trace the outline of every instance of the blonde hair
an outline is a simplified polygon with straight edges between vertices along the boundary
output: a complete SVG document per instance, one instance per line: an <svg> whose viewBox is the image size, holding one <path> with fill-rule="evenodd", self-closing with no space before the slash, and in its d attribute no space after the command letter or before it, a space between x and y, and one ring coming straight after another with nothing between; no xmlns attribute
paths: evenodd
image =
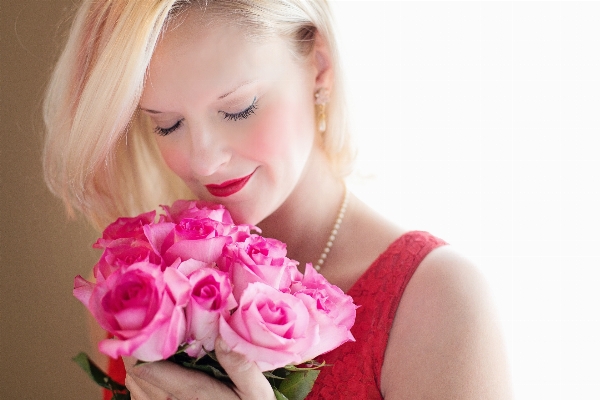
<svg viewBox="0 0 600 400"><path fill-rule="evenodd" d="M334 172L340 176L348 174L353 155L347 132L344 97L336 45L334 40L330 13L326 0L265 0L259 1L237 0L165 0L143 1L109 0L84 0L76 14L68 40L50 81L44 105L44 118L47 129L43 157L46 182L52 191L63 200L69 213L79 210L99 229L120 216L135 215L155 208L160 204L171 204L175 199L195 197L185 185L164 163L151 133L153 129L148 119L137 111L147 69L157 42L169 21L191 6L200 5L213 16L224 16L247 27L251 36L283 35L295 44L294 51L300 57L308 55L314 43L315 30L320 33L329 47L335 79L328 108L327 131L323 140L323 146Z"/></svg>

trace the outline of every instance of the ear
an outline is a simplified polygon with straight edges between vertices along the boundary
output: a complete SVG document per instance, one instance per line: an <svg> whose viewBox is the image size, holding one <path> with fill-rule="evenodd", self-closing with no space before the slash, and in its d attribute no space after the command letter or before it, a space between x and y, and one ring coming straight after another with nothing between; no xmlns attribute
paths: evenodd
<svg viewBox="0 0 600 400"><path fill-rule="evenodd" d="M319 88L325 88L331 91L333 84L333 78L334 80L332 59L330 49L320 32L316 31L314 39L314 45L311 56L312 66L315 72L315 90Z"/></svg>

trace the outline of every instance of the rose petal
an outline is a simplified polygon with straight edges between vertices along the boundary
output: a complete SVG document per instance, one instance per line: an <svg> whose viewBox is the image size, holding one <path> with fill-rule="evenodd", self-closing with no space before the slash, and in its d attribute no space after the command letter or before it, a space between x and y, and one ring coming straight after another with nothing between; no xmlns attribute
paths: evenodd
<svg viewBox="0 0 600 400"><path fill-rule="evenodd" d="M265 371L277 369L289 364L297 364L307 360L302 360L300 355L280 350L274 350L254 345L243 338L227 324L223 317L219 322L219 329L221 337L233 351L244 354L247 359L255 362L261 371Z"/></svg>
<svg viewBox="0 0 600 400"><path fill-rule="evenodd" d="M79 275L77 275L74 280L74 284L73 295L80 301L89 309L89 304L91 295L94 288L96 285L88 281Z"/></svg>
<svg viewBox="0 0 600 400"><path fill-rule="evenodd" d="M233 239L227 236L222 236L209 239L191 240L183 240L173 244L164 254L165 261L169 264L173 262L177 258L181 258L182 261L193 259L209 263L215 262L221 255L225 245Z"/></svg>
<svg viewBox="0 0 600 400"><path fill-rule="evenodd" d="M149 225L145 225L143 229L146 237L151 245L155 253L159 254L163 254L163 248L165 244L169 237L173 235L173 231L175 227L175 223L166 222Z"/></svg>

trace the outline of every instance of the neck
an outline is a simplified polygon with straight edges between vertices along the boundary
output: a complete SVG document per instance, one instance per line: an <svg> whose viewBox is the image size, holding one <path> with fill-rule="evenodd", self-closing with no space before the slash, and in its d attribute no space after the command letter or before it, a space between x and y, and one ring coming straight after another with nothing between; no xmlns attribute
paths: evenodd
<svg viewBox="0 0 600 400"><path fill-rule="evenodd" d="M314 150L301 178L288 198L277 210L258 225L262 230L262 236L275 238L287 244L288 257L300 262L299 266L302 272L306 263L316 264L327 242L336 219L344 196L344 185L342 179L335 177L323 153Z"/></svg>

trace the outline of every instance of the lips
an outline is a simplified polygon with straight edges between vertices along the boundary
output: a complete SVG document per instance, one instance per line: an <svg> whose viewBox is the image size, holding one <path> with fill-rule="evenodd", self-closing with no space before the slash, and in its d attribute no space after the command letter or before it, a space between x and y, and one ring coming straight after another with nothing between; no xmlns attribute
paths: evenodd
<svg viewBox="0 0 600 400"><path fill-rule="evenodd" d="M236 179L226 181L220 184L210 184L205 186L211 195L218 197L227 197L232 195L236 193L242 189L251 178L255 171L252 172L252 173L244 177Z"/></svg>

